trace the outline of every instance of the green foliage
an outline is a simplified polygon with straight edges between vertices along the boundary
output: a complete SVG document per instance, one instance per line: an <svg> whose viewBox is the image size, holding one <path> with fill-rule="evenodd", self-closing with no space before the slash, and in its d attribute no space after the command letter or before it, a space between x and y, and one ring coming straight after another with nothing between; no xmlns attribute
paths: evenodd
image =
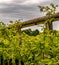
<svg viewBox="0 0 59 65"><path fill-rule="evenodd" d="M49 6L37 6L39 7L41 12L46 12L46 15L50 15L49 16L56 13L56 7L57 9L58 5L53 5L55 4L51 3L49 8Z"/></svg>
<svg viewBox="0 0 59 65"><path fill-rule="evenodd" d="M37 29L33 31L30 29L25 30L21 31L24 32L29 35L31 36L35 36L39 34L39 31Z"/></svg>
<svg viewBox="0 0 59 65"><path fill-rule="evenodd" d="M27 36L29 35L23 34L24 37L26 35L25 39L26 37L26 39L25 41L23 37L22 41L23 39L22 43L23 42L21 50L21 54L23 57L23 58L25 65L34 65L32 64L37 65L47 65L45 64L50 65L58 65L59 61L59 33L57 30L56 33L52 33L48 30L47 29L45 33L41 33L41 34L34 37L35 36ZM57 37L57 35L58 35L58 36Z"/></svg>
<svg viewBox="0 0 59 65"><path fill-rule="evenodd" d="M56 12L56 8L57 10L58 5L53 5L55 4L51 3L50 6L37 6L39 7L41 12L45 12L47 14L45 15L51 16L55 14ZM51 27L53 27L52 23L54 19L55 18L50 18L46 20L45 24L46 28L50 29L48 30L53 30L53 28Z"/></svg>
<svg viewBox="0 0 59 65"><path fill-rule="evenodd" d="M15 64L15 59L18 59L19 61L19 65L21 65L21 58L24 63L24 65L58 65L59 63L59 31L55 31L51 33L52 32L46 29L45 32L43 32L39 34L36 36L30 36L23 32L22 35L22 45L20 46L19 44L20 40L19 36L20 38L20 34L16 32L13 31L17 31L17 26L16 29L15 29L14 25L15 25L17 24L12 24L12 25L7 26L4 24L0 23L0 27L1 25L0 30L0 56L3 55L4 60L8 60L12 59L12 63ZM10 26L14 26L9 29L8 27Z"/></svg>
<svg viewBox="0 0 59 65"><path fill-rule="evenodd" d="M1 22L0 25L0 57L3 57L4 62L3 60L4 64L6 59L7 60L9 61L11 58L12 60L13 65L15 65L15 60L18 59L19 61L19 65L21 65L21 61L23 61L24 65L59 65L59 31L55 31L51 32L51 30L44 29L44 32L43 32L39 34L38 35L37 30L35 31L28 30L24 32L26 33L22 32L22 35L20 32L22 31L18 28L21 28L22 25L20 21L20 24L17 20L14 24L11 20L10 22L13 23L6 26L4 23ZM47 14L50 15L52 14L55 13L55 9L57 8L54 8L58 6L57 5L55 6L52 4L49 5L53 8L51 10L47 5L46 7L42 7L40 6L41 9L39 10L44 11L42 10L47 11ZM20 41L22 42L22 45L19 45ZM30 33L31 36L28 35ZM22 38L19 37L22 36ZM53 20L52 18L51 20ZM28 34L26 34L27 32ZM52 12L53 10L53 13Z"/></svg>

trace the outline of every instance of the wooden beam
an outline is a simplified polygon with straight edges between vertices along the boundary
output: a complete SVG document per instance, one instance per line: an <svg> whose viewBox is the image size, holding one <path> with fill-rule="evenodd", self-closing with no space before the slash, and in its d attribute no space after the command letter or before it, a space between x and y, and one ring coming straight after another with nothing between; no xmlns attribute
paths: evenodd
<svg viewBox="0 0 59 65"><path fill-rule="evenodd" d="M44 16L30 20L26 21L25 20L22 24L22 28L35 25L36 23L36 25L39 24L43 24L47 19L54 18L54 21L58 21L59 19L59 12L57 12L57 13L50 16L46 15L48 16Z"/></svg>

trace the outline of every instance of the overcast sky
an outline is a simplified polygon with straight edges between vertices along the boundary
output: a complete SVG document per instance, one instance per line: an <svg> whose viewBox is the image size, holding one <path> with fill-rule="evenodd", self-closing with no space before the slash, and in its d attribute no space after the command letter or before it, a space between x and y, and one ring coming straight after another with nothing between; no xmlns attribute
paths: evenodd
<svg viewBox="0 0 59 65"><path fill-rule="evenodd" d="M39 5L49 5L51 3L58 4L59 6L59 0L0 0L0 21L8 22L10 20L16 20L21 19L26 20L34 18L36 18L43 15L44 14L40 12L38 6ZM59 11L59 9L56 10Z"/></svg>

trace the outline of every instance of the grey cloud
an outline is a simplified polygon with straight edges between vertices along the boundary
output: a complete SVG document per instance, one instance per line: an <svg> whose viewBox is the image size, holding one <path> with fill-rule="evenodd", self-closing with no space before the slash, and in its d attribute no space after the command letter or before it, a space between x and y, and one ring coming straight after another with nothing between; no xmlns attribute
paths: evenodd
<svg viewBox="0 0 59 65"><path fill-rule="evenodd" d="M40 16L44 13L41 14L38 7L36 6L41 5L48 5L52 2L56 4L59 4L59 0L55 0L43 2L38 4L34 4L28 5L30 4L26 5L21 5L19 4L23 2L27 0L13 0L13 2L9 4L5 3L0 3L1 8L0 9L0 17L8 20L10 18L16 19L21 18L26 20L29 19L35 18ZM6 17L5 18L5 16L6 16Z"/></svg>
<svg viewBox="0 0 59 65"><path fill-rule="evenodd" d="M37 16L38 15L40 15L36 13L36 11L39 13L39 9L38 11L36 10L39 8L32 5L33 6L28 6L13 4L15 5L9 4L3 4L7 7L5 8L0 9L0 13L4 15L2 16L7 16L11 18L11 17L14 18L21 18L30 19Z"/></svg>

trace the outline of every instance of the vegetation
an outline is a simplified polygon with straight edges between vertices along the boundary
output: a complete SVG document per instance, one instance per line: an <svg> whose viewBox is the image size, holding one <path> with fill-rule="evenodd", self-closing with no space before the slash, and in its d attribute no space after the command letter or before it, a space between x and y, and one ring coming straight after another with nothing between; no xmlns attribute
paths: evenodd
<svg viewBox="0 0 59 65"><path fill-rule="evenodd" d="M19 36L20 38L20 34L15 32L18 30L16 29L15 29L14 25L17 26L15 24L11 25L11 24L7 26L3 23L0 23L0 56L3 57L3 62L6 63L7 61L5 60L8 60L8 63L11 63L14 65L16 64L19 63L19 65L21 65L21 57L23 62L24 62L24 65L58 65L59 63L59 31L55 31L51 33L52 32L48 30L44 30L46 31L39 34L36 36L30 36L26 34L23 32L22 35L22 45L19 45L20 41ZM9 28L8 30L8 26L11 26L10 30ZM14 62L16 61L18 63L16 63ZM12 62L11 61L12 58ZM17 61L15 60L19 60Z"/></svg>
<svg viewBox="0 0 59 65"><path fill-rule="evenodd" d="M41 12L46 12L46 15L50 15L48 16L55 14L56 12L56 8L57 10L58 5L53 5L55 4L51 3L49 8L49 6L37 6L39 7Z"/></svg>
<svg viewBox="0 0 59 65"><path fill-rule="evenodd" d="M49 6L37 6L39 7L41 12L45 12L46 14L46 16L51 16L55 14L56 12L56 8L57 10L58 5L53 5L55 4L51 3L49 8ZM46 23L46 28L50 29L48 30L53 30L52 20L53 22L54 18L54 16L53 18L50 18L46 20L45 25Z"/></svg>
<svg viewBox="0 0 59 65"><path fill-rule="evenodd" d="M21 23L18 22L12 23L12 21L10 22L13 24L5 25L4 23L0 22L0 65L59 65L59 31L55 31L51 32L51 30L46 29L45 28L43 32L37 35L35 34L37 33L31 33L35 35L31 35L31 36L25 33L26 32L20 32L22 31L18 28L21 28L22 24L21 26ZM21 41L21 46L20 44Z"/></svg>
<svg viewBox="0 0 59 65"><path fill-rule="evenodd" d="M29 35L31 36L35 36L39 34L39 30L37 29L33 31L30 29L25 30L21 31L24 32Z"/></svg>

